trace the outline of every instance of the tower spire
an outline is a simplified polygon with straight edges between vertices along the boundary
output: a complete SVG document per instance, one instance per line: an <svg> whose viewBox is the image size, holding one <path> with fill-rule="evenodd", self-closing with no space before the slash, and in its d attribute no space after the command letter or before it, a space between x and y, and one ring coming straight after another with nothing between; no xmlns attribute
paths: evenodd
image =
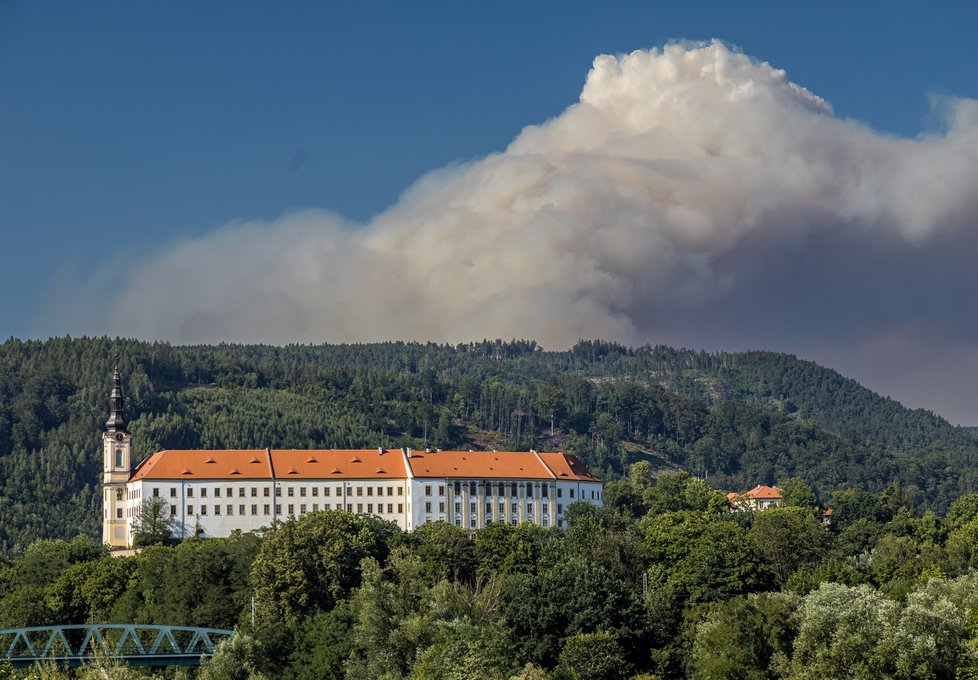
<svg viewBox="0 0 978 680"><path fill-rule="evenodd" d="M109 401L110 405L110 415L106 423L106 428L109 433L113 433L120 432L127 433L127 424L125 418L125 411L124 398L121 381L121 376L118 368L114 368L113 385Z"/></svg>

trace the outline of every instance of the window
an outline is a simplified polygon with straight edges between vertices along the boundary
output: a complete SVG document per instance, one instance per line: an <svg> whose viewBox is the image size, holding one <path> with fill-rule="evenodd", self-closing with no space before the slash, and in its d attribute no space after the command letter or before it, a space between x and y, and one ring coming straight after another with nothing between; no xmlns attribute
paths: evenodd
<svg viewBox="0 0 978 680"><path fill-rule="evenodd" d="M269 487L264 487L263 490L263 496L265 497L269 497L270 495L270 491Z"/></svg>
<svg viewBox="0 0 978 680"><path fill-rule="evenodd" d="M319 510L319 505L318 503L314 503L312 506L313 513Z"/></svg>
<svg viewBox="0 0 978 680"><path fill-rule="evenodd" d="M279 504L275 504L275 514L279 516L282 512L282 506Z"/></svg>
<svg viewBox="0 0 978 680"><path fill-rule="evenodd" d="M455 511L456 513L460 513L461 511L461 503L457 502L455 504Z"/></svg>
<svg viewBox="0 0 978 680"><path fill-rule="evenodd" d="M533 485L531 484L527 484L526 487L526 492L525 494L526 498L532 498L533 496Z"/></svg>
<svg viewBox="0 0 978 680"><path fill-rule="evenodd" d="M528 515L532 515L533 513L533 507L532 503L528 503L526 506L526 514Z"/></svg>
<svg viewBox="0 0 978 680"><path fill-rule="evenodd" d="M171 503L170 508L170 512L171 516L175 516L177 513L177 506Z"/></svg>
<svg viewBox="0 0 978 680"><path fill-rule="evenodd" d="M387 504L387 513L389 514L393 514L393 504Z"/></svg>
<svg viewBox="0 0 978 680"><path fill-rule="evenodd" d="M560 514L562 513L562 504L558 503L557 506L557 513Z"/></svg>
<svg viewBox="0 0 978 680"><path fill-rule="evenodd" d="M241 503L238 507L238 514L242 516L246 515L246 505L242 504ZM255 512L251 513L255 515Z"/></svg>
<svg viewBox="0 0 978 680"><path fill-rule="evenodd" d="M367 504L367 513L372 514L373 512L373 504L371 503L372 504Z"/></svg>
<svg viewBox="0 0 978 680"><path fill-rule="evenodd" d="M377 490L377 496L383 496L383 487L379 487L378 485Z"/></svg>
<svg viewBox="0 0 978 680"><path fill-rule="evenodd" d="M558 487L557 490L557 498L562 498L562 489Z"/></svg>
<svg viewBox="0 0 978 680"><path fill-rule="evenodd" d="M186 510L186 514L189 515L193 515L194 513L194 506L190 505L188 505Z"/></svg>
<svg viewBox="0 0 978 680"><path fill-rule="evenodd" d="M439 496L444 496L445 494L445 489L444 485L439 485Z"/></svg>
<svg viewBox="0 0 978 680"><path fill-rule="evenodd" d="M234 514L233 509L233 505L229 504L226 507L226 514L230 516Z"/></svg>
<svg viewBox="0 0 978 680"><path fill-rule="evenodd" d="M542 526L545 528L549 526L549 521L547 517L544 517L542 521Z"/></svg>
<svg viewBox="0 0 978 680"><path fill-rule="evenodd" d="M546 498L548 497L548 493L549 487L545 485L541 487L541 496L542 498Z"/></svg>
<svg viewBox="0 0 978 680"><path fill-rule="evenodd" d="M258 505L256 504L252 504L251 507L251 514L253 515L257 515ZM266 508L266 513L264 514L267 514L267 505Z"/></svg>
<svg viewBox="0 0 978 680"><path fill-rule="evenodd" d="M547 504L543 504L542 509L543 514L546 515L548 512L548 506Z"/></svg>
<svg viewBox="0 0 978 680"><path fill-rule="evenodd" d="M116 490L116 501L120 501L124 500L124 489L121 489L121 488Z"/></svg>
<svg viewBox="0 0 978 680"><path fill-rule="evenodd" d="M425 502L425 512L427 513L431 513L431 502Z"/></svg>
<svg viewBox="0 0 978 680"><path fill-rule="evenodd" d="M476 495L477 493L477 486L475 482L470 482L469 485L469 491L470 495Z"/></svg>
<svg viewBox="0 0 978 680"><path fill-rule="evenodd" d="M221 515L221 506L216 504L214 507L214 515Z"/></svg>
<svg viewBox="0 0 978 680"><path fill-rule="evenodd" d="M229 498L233 497L233 489L231 488L227 488L226 491L226 496Z"/></svg>
<svg viewBox="0 0 978 680"><path fill-rule="evenodd" d="M570 489L569 492L569 496L572 500L575 496L575 491L574 489Z"/></svg>
<svg viewBox="0 0 978 680"><path fill-rule="evenodd" d="M277 497L281 497L282 495L282 487L277 485L275 487L275 496Z"/></svg>
<svg viewBox="0 0 978 680"><path fill-rule="evenodd" d="M319 493L319 488L317 487L313 487L312 490L311 495L314 497L318 497Z"/></svg>
<svg viewBox="0 0 978 680"><path fill-rule="evenodd" d="M214 489L214 497L217 498L221 497L221 490L219 487Z"/></svg>
<svg viewBox="0 0 978 680"><path fill-rule="evenodd" d="M200 510L200 515L207 515L207 506L203 504L202 503Z"/></svg>
<svg viewBox="0 0 978 680"><path fill-rule="evenodd" d="M251 487L251 494L250 492L251 497L257 497L257 487Z"/></svg>
<svg viewBox="0 0 978 680"><path fill-rule="evenodd" d="M246 488L244 487L240 487L239 490L239 497L246 497Z"/></svg>
<svg viewBox="0 0 978 680"><path fill-rule="evenodd" d="M158 487L154 487L152 490L152 496L155 497L159 497L159 489Z"/></svg>
<svg viewBox="0 0 978 680"><path fill-rule="evenodd" d="M398 503L397 506L397 512L399 513L403 513L403 505L402 503Z"/></svg>
<svg viewBox="0 0 978 680"><path fill-rule="evenodd" d="M264 504L263 507L263 514L267 516L268 515L270 514L270 505L268 504Z"/></svg>
<svg viewBox="0 0 978 680"><path fill-rule="evenodd" d="M453 488L454 494L458 495L461 494L461 483L457 481L453 483Z"/></svg>
<svg viewBox="0 0 978 680"><path fill-rule="evenodd" d="M425 495L430 496L432 495L432 488L430 485L426 485L425 488Z"/></svg>
<svg viewBox="0 0 978 680"><path fill-rule="evenodd" d="M445 511L445 504L444 502L440 502L439 505L439 511L440 513L444 513Z"/></svg>
<svg viewBox="0 0 978 680"><path fill-rule="evenodd" d="M348 512L352 512L353 506L352 504L347 504L346 509Z"/></svg>
<svg viewBox="0 0 978 680"><path fill-rule="evenodd" d="M324 487L323 490L323 496L328 498L331 494L330 489L329 487Z"/></svg>
<svg viewBox="0 0 978 680"><path fill-rule="evenodd" d="M122 508L117 508L116 513L117 520L118 519L122 519L123 517L122 512Z"/></svg>
<svg viewBox="0 0 978 680"><path fill-rule="evenodd" d="M176 491L177 491L175 487L174 488L170 488L170 497L176 497L177 495Z"/></svg>
<svg viewBox="0 0 978 680"><path fill-rule="evenodd" d="M363 505L362 503L358 503L357 506L357 513L362 513L363 511Z"/></svg>
<svg viewBox="0 0 978 680"><path fill-rule="evenodd" d="M358 486L356 489L356 495L358 496L362 496L363 494L363 488Z"/></svg>
<svg viewBox="0 0 978 680"><path fill-rule="evenodd" d="M287 489L287 493L288 497L294 497L294 488L292 487L288 487Z"/></svg>
<svg viewBox="0 0 978 680"><path fill-rule="evenodd" d="M511 496L515 498L516 497L518 496L518 491L517 484L512 482L511 487Z"/></svg>
<svg viewBox="0 0 978 680"><path fill-rule="evenodd" d="M306 497L307 493L307 491L306 487L300 487L299 492L300 490L300 497Z"/></svg>
<svg viewBox="0 0 978 680"><path fill-rule="evenodd" d="M194 491L193 487L187 487L186 489L186 493L187 497L193 497L194 495Z"/></svg>
<svg viewBox="0 0 978 680"><path fill-rule="evenodd" d="M367 496L373 496L373 487L367 487L366 492L367 490Z"/></svg>
<svg viewBox="0 0 978 680"><path fill-rule="evenodd" d="M394 495L394 491L393 487L387 487L387 496L389 496L389 497Z"/></svg>
<svg viewBox="0 0 978 680"><path fill-rule="evenodd" d="M476 513L476 504L477 503L474 502L470 503L470 513Z"/></svg>
<svg viewBox="0 0 978 680"><path fill-rule="evenodd" d="M306 513L307 510L305 509L307 508L306 504L300 504L300 514L302 514Z"/></svg>
<svg viewBox="0 0 978 680"><path fill-rule="evenodd" d="M403 494L403 487L399 486L397 488L397 494L398 496L402 496Z"/></svg>
<svg viewBox="0 0 978 680"><path fill-rule="evenodd" d="M486 515L491 515L492 513L492 507L491 503L487 503L485 507L485 511Z"/></svg>
<svg viewBox="0 0 978 680"><path fill-rule="evenodd" d="M207 488L203 486L200 490L200 497L202 498L206 498L207 496Z"/></svg>

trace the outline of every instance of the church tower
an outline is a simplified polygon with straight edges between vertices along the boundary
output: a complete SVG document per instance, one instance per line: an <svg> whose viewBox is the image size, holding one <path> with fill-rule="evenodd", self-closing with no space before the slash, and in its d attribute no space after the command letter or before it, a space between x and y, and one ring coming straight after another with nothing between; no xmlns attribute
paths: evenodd
<svg viewBox="0 0 978 680"><path fill-rule="evenodd" d="M113 378L113 385L109 401L110 413L102 439L103 445L103 542L112 547L127 547L129 542L128 520L127 485L131 472L131 437L127 430L124 401L120 373L116 368Z"/></svg>

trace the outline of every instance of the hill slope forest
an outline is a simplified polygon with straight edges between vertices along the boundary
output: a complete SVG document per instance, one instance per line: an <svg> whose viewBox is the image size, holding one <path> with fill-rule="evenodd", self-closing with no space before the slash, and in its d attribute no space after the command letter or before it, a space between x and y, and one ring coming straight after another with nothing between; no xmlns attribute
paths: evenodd
<svg viewBox="0 0 978 680"><path fill-rule="evenodd" d="M108 338L57 338L44 341L9 340L0 346L0 554L19 554L31 541L99 535L100 436L106 416L112 368L117 364L123 375L136 460L163 448L272 447L388 447L564 450L578 455L604 480L620 479L633 463L646 461L658 472L685 470L718 489L739 490L799 477L825 502L833 492L850 487L876 493L895 488L919 508L944 512L955 498L978 489L976 436L926 411L907 409L830 370L789 355L770 353L707 353L661 347L630 348L599 341L582 341L568 351L545 351L531 341L489 341L458 345L392 343L308 346L178 346Z"/></svg>

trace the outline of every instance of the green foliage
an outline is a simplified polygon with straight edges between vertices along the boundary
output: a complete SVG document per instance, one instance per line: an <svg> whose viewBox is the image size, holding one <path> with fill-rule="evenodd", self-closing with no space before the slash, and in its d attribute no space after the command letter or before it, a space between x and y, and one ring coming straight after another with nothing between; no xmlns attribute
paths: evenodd
<svg viewBox="0 0 978 680"><path fill-rule="evenodd" d="M560 655L560 667L569 677L592 680L623 680L631 675L632 667L628 662L616 634L605 632L579 633L566 639Z"/></svg>
<svg viewBox="0 0 978 680"><path fill-rule="evenodd" d="M778 668L784 666L790 657L792 644L797 632L795 612L799 604L799 597L780 593L763 593L732 599L712 605L704 622L697 626L691 662L692 677L704 680L718 678L740 678L744 680L764 680L779 677Z"/></svg>
<svg viewBox="0 0 978 680"><path fill-rule="evenodd" d="M169 505L164 498L156 496L144 499L141 504L139 513L133 523L133 546L143 546L161 544L169 540L173 531L175 522L170 513Z"/></svg>
<svg viewBox="0 0 978 680"><path fill-rule="evenodd" d="M251 581L258 604L259 617L262 625L272 625L277 622L296 623L317 609L329 610L360 583L360 561L366 558L384 559L397 529L393 524L373 517L356 515L343 511L325 511L288 519L266 534L251 569Z"/></svg>
<svg viewBox="0 0 978 680"><path fill-rule="evenodd" d="M761 561L772 575L777 586L783 585L794 571L801 567L814 564L829 544L830 536L818 520L805 508L789 507L769 509L756 514L750 534Z"/></svg>

